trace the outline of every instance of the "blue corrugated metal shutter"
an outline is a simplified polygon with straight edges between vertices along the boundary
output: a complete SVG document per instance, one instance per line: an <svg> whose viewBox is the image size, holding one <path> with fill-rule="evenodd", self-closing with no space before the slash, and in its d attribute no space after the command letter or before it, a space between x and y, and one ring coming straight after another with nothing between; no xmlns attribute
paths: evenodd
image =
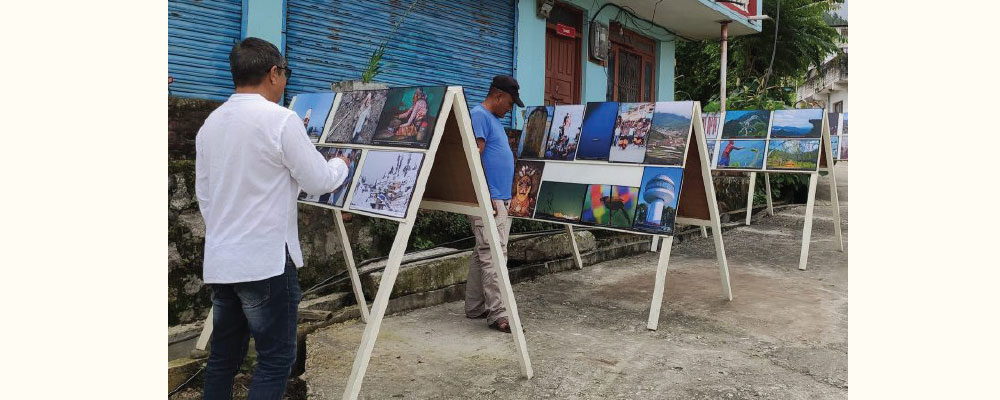
<svg viewBox="0 0 1000 400"><path fill-rule="evenodd" d="M242 0L168 0L168 74L175 79L169 86L172 95L217 100L224 100L234 92L228 57L233 45L241 39Z"/></svg>
<svg viewBox="0 0 1000 400"><path fill-rule="evenodd" d="M513 75L514 61L513 44L515 24L515 3L509 0L419 0L394 37L388 44L381 73L374 80L394 86L435 85L464 85L470 108L484 99L493 76L500 74ZM293 74L286 90L289 97L297 93L329 90L331 82L359 79L372 52L382 40L389 38L393 26L410 5L412 1L287 0L286 36L287 56Z"/></svg>

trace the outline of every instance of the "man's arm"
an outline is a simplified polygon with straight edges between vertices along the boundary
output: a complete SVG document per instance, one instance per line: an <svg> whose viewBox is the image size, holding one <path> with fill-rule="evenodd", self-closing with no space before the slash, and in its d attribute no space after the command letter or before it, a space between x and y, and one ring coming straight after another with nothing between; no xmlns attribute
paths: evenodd
<svg viewBox="0 0 1000 400"><path fill-rule="evenodd" d="M310 141L303 127L297 123L298 119L289 115L280 134L280 149L282 162L289 170L292 177L300 186L302 190L311 195L320 195L331 192L343 184L347 176L348 168L344 159L339 157L326 161Z"/></svg>
<svg viewBox="0 0 1000 400"><path fill-rule="evenodd" d="M203 216L208 208L209 200L208 196L209 190L209 180L208 176L209 170L209 161L202 148L200 131L196 138L196 183L195 190L200 210Z"/></svg>

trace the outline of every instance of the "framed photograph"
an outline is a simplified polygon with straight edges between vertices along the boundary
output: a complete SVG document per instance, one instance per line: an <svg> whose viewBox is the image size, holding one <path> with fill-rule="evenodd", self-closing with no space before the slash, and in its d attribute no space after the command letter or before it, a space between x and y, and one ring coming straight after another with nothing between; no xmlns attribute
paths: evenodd
<svg viewBox="0 0 1000 400"><path fill-rule="evenodd" d="M364 211L396 218L405 218L421 168L424 154L415 152L385 151L369 150L358 176L351 202L350 209Z"/></svg>
<svg viewBox="0 0 1000 400"><path fill-rule="evenodd" d="M323 134L327 119L331 110L337 93L327 92L320 93L302 93L295 96L291 104L292 108L297 114L303 122L307 134L310 140L314 143L318 143Z"/></svg>
<svg viewBox="0 0 1000 400"><path fill-rule="evenodd" d="M539 191L534 218L562 222L576 222L580 221L584 198L588 185L584 184L543 181Z"/></svg>
<svg viewBox="0 0 1000 400"><path fill-rule="evenodd" d="M657 102L654 110L644 163L649 164L683 166L692 126L693 102Z"/></svg>
<svg viewBox="0 0 1000 400"><path fill-rule="evenodd" d="M411 147L424 149L428 148L441 110L446 90L446 86L429 86L427 87L415 87L393 88L388 90L387 97L375 132L371 142L374 145L404 147Z"/></svg>
<svg viewBox="0 0 1000 400"><path fill-rule="evenodd" d="M721 139L751 139L758 138L763 139L767 137L769 124L771 115L771 111L761 110L726 110L721 133Z"/></svg>
<svg viewBox="0 0 1000 400"><path fill-rule="evenodd" d="M618 118L615 125L614 134L608 160L612 162L633 163L642 163L645 159L648 135L652 125L652 120L655 103L620 103Z"/></svg>
<svg viewBox="0 0 1000 400"><path fill-rule="evenodd" d="M311 196L301 190L298 199L302 201L310 202L337 207L343 207L360 159L363 151L360 149L329 147L317 147L317 149L324 157L328 161L336 157L342 156L350 160L348 163L348 173L343 184L332 192L318 196Z"/></svg>
<svg viewBox="0 0 1000 400"><path fill-rule="evenodd" d="M547 136L554 116L554 107L549 106L526 107L526 118L523 131L525 139L519 158L530 159L538 159L543 158Z"/></svg>
<svg viewBox="0 0 1000 400"><path fill-rule="evenodd" d="M585 108L585 105L558 105L554 107L553 124L551 128L546 142L544 158L556 160L573 160L577 152Z"/></svg>
<svg viewBox="0 0 1000 400"><path fill-rule="evenodd" d="M767 158L767 170L789 170L812 171L817 170L819 161L821 143L821 139L771 139L768 145Z"/></svg>
<svg viewBox="0 0 1000 400"><path fill-rule="evenodd" d="M721 139L716 146L718 146L716 160L716 169L738 169L761 170L763 167L766 150L766 140L753 140Z"/></svg>
<svg viewBox="0 0 1000 400"><path fill-rule="evenodd" d="M508 214L513 217L520 217L531 218L534 214L536 202L540 187L543 171L545 167L545 162L537 161L518 160L515 164L515 174L513 182L512 197L508 209Z"/></svg>
<svg viewBox="0 0 1000 400"><path fill-rule="evenodd" d="M822 127L823 109L792 109L790 110L778 110L774 111L771 125L770 138L820 138L822 134Z"/></svg>
<svg viewBox="0 0 1000 400"><path fill-rule="evenodd" d="M634 187L611 185L589 185L584 201L581 217L581 223L603 226L607 226L627 229L631 228L633 223L639 188Z"/></svg>
<svg viewBox="0 0 1000 400"><path fill-rule="evenodd" d="M645 167L641 186L638 193L638 204L635 214L635 221L633 226L635 230L657 234L670 235L674 234L676 211L682 185L683 167Z"/></svg>
<svg viewBox="0 0 1000 400"><path fill-rule="evenodd" d="M597 160L608 161L619 106L618 102L589 102L586 106L580 141L576 156L577 160Z"/></svg>
<svg viewBox="0 0 1000 400"><path fill-rule="evenodd" d="M342 93L340 102L333 118L329 132L324 140L325 143L343 143L370 144L386 101L388 90L367 90Z"/></svg>

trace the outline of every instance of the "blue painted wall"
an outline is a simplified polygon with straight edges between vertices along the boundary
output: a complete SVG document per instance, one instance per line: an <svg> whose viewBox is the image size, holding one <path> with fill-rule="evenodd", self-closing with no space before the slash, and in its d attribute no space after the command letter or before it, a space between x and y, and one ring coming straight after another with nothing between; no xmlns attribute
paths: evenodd
<svg viewBox="0 0 1000 400"><path fill-rule="evenodd" d="M518 0L516 71L516 77L521 87L521 98L527 106L543 104L544 96L545 62L545 20L538 17L536 12L537 2L533 0ZM597 101L606 101L607 91L607 72L606 68L589 60L589 23L595 12L606 2L589 0L571 0L567 3L584 11L584 17L582 63L582 102ZM657 53L657 90L655 98L659 101L670 101L674 99L675 56L674 37L668 33L654 30L652 38L659 41ZM603 9L595 20L607 25L618 12L617 8L610 6ZM521 116L517 115L516 127L522 126Z"/></svg>
<svg viewBox="0 0 1000 400"><path fill-rule="evenodd" d="M241 34L242 38L255 37L269 41L276 46L284 55L285 49L285 13L286 5L285 0L243 0L243 17Z"/></svg>

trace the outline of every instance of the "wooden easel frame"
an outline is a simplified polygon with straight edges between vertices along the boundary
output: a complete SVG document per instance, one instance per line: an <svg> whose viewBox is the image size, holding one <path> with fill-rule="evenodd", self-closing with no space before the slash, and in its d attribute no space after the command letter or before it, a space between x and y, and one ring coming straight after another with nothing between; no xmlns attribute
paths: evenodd
<svg viewBox="0 0 1000 400"><path fill-rule="evenodd" d="M704 184L704 204L697 200L701 206L700 213L684 214L685 208L681 206L696 195L682 189L678 203L678 212L674 222L680 224L710 227L717 232L721 232L720 217L714 187L712 183L710 169L710 157L707 153L707 140L702 123L700 104L694 101L692 115L694 142L688 141L687 152L682 183L683 188ZM647 330L657 330L665 288L665 281L672 245L673 235L654 235L651 250L660 252L654 282L654 290L647 322ZM732 301L732 294L727 260L721 235L716 233L714 242L723 294L727 300ZM570 237L575 265L579 269L583 268L582 259L573 229L575 224L589 228L608 230L640 235L650 235L646 233L607 227L578 224L538 219L543 222L564 224ZM575 164L592 164L607 165L607 163L591 161L576 161ZM662 246L657 246L661 238L664 242ZM533 218L513 217L524 219Z"/></svg>
<svg viewBox="0 0 1000 400"><path fill-rule="evenodd" d="M828 113L823 108L823 115L821 143L821 150L816 171L767 170L766 164L767 160L765 155L764 171L767 212L770 217L774 215L770 181L770 173L787 173L810 174L810 180L807 199L805 217L798 269L806 270L811 237L812 224L816 190L818 182L819 172L824 171L828 172L830 185L832 207L834 216L834 225L835 237L839 247L839 251L844 252L842 233L841 220L835 173L834 169L835 161L832 150L832 140L830 135ZM757 172L750 172L745 224L749 226L751 222Z"/></svg>
<svg viewBox="0 0 1000 400"><path fill-rule="evenodd" d="M334 215L343 246L353 290L366 325L343 396L345 400L358 398L362 384L415 221L418 209L437 210L462 214L482 218L485 226L484 232L496 267L502 299L508 312L511 329L522 375L529 379L533 377L533 371L506 264L506 257L502 249L496 221L472 126L468 106L461 86L449 86L446 91L430 144L427 150L351 144L330 146L357 148L372 150L423 152L424 159L405 218L395 218L347 208L355 187L350 188L344 207L321 206L334 209ZM377 293L372 303L370 313L367 308L346 230L342 220L342 211L399 221L398 229L387 259ZM198 343L204 350L212 331L210 313ZM360 173L368 153L365 153L357 168ZM435 158L439 152L443 153L443 158ZM339 93L335 104L339 104Z"/></svg>

